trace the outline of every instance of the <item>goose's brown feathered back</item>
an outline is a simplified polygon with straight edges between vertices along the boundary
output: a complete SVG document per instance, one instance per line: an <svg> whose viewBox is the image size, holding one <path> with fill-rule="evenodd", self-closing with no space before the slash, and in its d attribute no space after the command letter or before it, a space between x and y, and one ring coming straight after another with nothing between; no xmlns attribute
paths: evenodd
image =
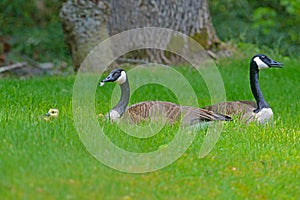
<svg viewBox="0 0 300 200"><path fill-rule="evenodd" d="M193 125L201 122L210 121L222 120L226 121L231 119L230 117L223 115L214 113L214 112L199 108L187 106L181 106L170 102L156 101L147 101L139 103L130 106L124 114L125 118L129 117L130 121L134 123L139 123L148 119L161 120L163 117L168 123L173 124L178 121L182 118L181 125Z"/></svg>
<svg viewBox="0 0 300 200"><path fill-rule="evenodd" d="M242 101L235 101L227 102L223 102L208 106L204 107L204 109L219 113L226 115L232 116L236 116L241 120L243 120L248 121L253 119L253 112L256 108L257 106L256 102L252 101L240 100Z"/></svg>

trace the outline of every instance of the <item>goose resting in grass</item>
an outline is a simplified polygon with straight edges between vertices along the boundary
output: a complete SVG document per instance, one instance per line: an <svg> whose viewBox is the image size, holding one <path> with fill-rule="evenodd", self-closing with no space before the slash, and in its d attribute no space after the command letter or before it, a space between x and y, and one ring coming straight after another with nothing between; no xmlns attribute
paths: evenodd
<svg viewBox="0 0 300 200"><path fill-rule="evenodd" d="M232 119L226 115L220 114L214 113L214 112L199 108L187 106L181 106L170 102L156 101L146 101L135 104L127 108L130 96L130 89L128 79L126 72L122 69L113 69L110 73L105 79L100 82L100 86L103 86L105 82L115 82L119 84L121 88L121 97L117 105L112 108L106 116L112 121L118 121L122 117L129 119L129 122L134 123L139 123L148 119L153 119L157 121L163 118L158 118L163 116L165 120L171 124L173 124L178 121L182 118L181 125L187 126L196 125L206 122L215 121L227 121Z"/></svg>
<svg viewBox="0 0 300 200"><path fill-rule="evenodd" d="M250 66L250 80L251 90L256 102L252 101L241 101L223 102L219 103L209 106L203 107L205 109L231 116L232 117L235 115L239 117L240 120L244 121L248 124L250 122L255 121L261 124L267 123L272 118L273 114L272 110L265 100L261 91L259 83L259 72L261 69L276 68L280 68L284 65L282 63L275 61L265 55L261 54L257 54L251 59Z"/></svg>

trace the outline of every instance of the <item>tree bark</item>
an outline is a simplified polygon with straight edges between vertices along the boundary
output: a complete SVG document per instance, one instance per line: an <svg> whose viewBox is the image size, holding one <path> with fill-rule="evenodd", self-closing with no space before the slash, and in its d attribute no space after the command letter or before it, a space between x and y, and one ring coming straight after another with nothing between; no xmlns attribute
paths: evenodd
<svg viewBox="0 0 300 200"><path fill-rule="evenodd" d="M220 43L215 31L211 22L207 0L65 0L62 7L60 14L65 35L66 42L70 50L76 72L80 65L91 49L109 36L131 29L145 27L155 27L168 28L188 35L194 39L207 50L214 50ZM169 52L167 53L161 50L149 49L131 52L126 54L126 58L153 62L166 63L168 64L181 61L179 56L174 55ZM167 44L169 41L162 41ZM156 40L157 43L163 42Z"/></svg>
<svg viewBox="0 0 300 200"><path fill-rule="evenodd" d="M116 0L111 0L112 5L109 26L109 34L112 35L129 29L147 27L156 27L169 28L191 36L207 49L213 48L216 43L220 42L212 25L207 0L128 0L124 1Z"/></svg>
<svg viewBox="0 0 300 200"><path fill-rule="evenodd" d="M109 21L109 34L112 35L134 28L151 27L158 27L167 28L184 33L184 34L188 35L194 39L206 49L213 50L218 46L220 42L217 36L211 21L207 0L128 0L124 1L116 0L111 0L111 13ZM170 56L167 55L160 50L147 49L147 50L135 52L130 54L130 57L134 56L137 57L147 54L148 58L147 60L166 63L170 63Z"/></svg>
<svg viewBox="0 0 300 200"><path fill-rule="evenodd" d="M109 0L66 0L63 4L60 12L60 16L65 36L65 40L68 47L72 56L73 65L76 72L85 58L90 51L100 42L107 38L108 38L107 27L107 23L109 16L110 11Z"/></svg>

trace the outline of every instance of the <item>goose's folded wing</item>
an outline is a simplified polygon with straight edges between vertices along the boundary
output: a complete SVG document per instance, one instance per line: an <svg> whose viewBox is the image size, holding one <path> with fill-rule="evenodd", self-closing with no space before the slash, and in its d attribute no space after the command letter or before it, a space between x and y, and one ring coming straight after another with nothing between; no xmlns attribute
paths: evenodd
<svg viewBox="0 0 300 200"><path fill-rule="evenodd" d="M210 121L230 121L231 119L230 117L226 115L220 114L204 109L193 107L186 106L182 106L183 121L181 122L185 125L192 125L198 123Z"/></svg>
<svg viewBox="0 0 300 200"><path fill-rule="evenodd" d="M136 123L140 123L140 122L148 119L155 120L165 120L172 124L180 120L180 117L182 117L182 125L192 125L198 123L209 121L216 121L218 120L227 121L232 119L228 116L221 114L214 113L214 112L199 108L186 106L180 106L176 104L168 102L156 101L147 101L145 102L138 103L129 107L126 113L130 118L131 122Z"/></svg>
<svg viewBox="0 0 300 200"><path fill-rule="evenodd" d="M164 120L164 119L169 122L172 123L176 122L179 118L181 113L180 107L174 103L158 101L144 101L146 102L141 102L133 105L128 108L127 113L133 123L138 123L142 121L150 119L153 120Z"/></svg>
<svg viewBox="0 0 300 200"><path fill-rule="evenodd" d="M252 112L256 107L256 103L252 101L234 101L230 102L223 102L208 106L207 106L203 108L214 112L215 112L227 115L242 115L247 112Z"/></svg>

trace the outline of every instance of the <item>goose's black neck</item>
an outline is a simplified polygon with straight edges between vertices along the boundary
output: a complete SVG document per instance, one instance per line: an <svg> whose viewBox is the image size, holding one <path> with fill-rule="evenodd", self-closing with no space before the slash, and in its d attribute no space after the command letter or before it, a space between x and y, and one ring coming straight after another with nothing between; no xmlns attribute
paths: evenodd
<svg viewBox="0 0 300 200"><path fill-rule="evenodd" d="M114 106L113 110L116 110L120 115L121 116L122 116L126 109L128 105L130 96L130 90L129 83L127 78L126 76L126 81L122 84L120 85L121 89L121 96L119 101L116 106Z"/></svg>
<svg viewBox="0 0 300 200"><path fill-rule="evenodd" d="M253 60L250 64L250 81L252 93L256 100L257 105L257 109L253 111L257 113L258 112L264 108L269 108L269 106L266 102L261 91L259 83L259 71L257 66L255 62Z"/></svg>

